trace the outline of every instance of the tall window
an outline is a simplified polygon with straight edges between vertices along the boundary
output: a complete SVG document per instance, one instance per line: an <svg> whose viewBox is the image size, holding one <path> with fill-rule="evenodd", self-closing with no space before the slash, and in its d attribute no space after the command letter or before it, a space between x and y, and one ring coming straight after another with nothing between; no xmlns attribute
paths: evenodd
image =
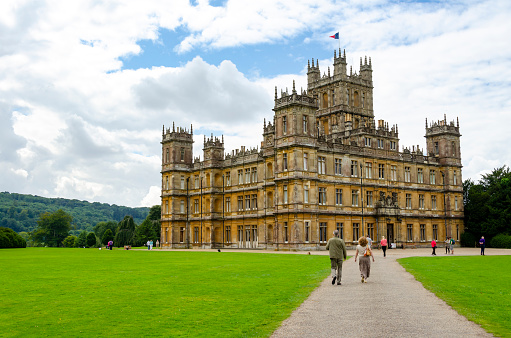
<svg viewBox="0 0 511 338"><path fill-rule="evenodd" d="M436 155L439 154L439 149L438 142L434 142L434 152Z"/></svg>
<svg viewBox="0 0 511 338"><path fill-rule="evenodd" d="M166 161L164 162L168 163L169 161L169 149L166 149Z"/></svg>
<svg viewBox="0 0 511 338"><path fill-rule="evenodd" d="M433 224L433 240L434 238L436 242L438 239L438 226L437 224Z"/></svg>
<svg viewBox="0 0 511 338"><path fill-rule="evenodd" d="M166 178L166 188L168 191L169 187L169 180L167 176Z"/></svg>
<svg viewBox="0 0 511 338"><path fill-rule="evenodd" d="M367 137L364 137L365 146L367 147L371 147L371 138Z"/></svg>
<svg viewBox="0 0 511 338"><path fill-rule="evenodd" d="M303 156L303 167L304 171L307 171L308 169L308 153L304 153Z"/></svg>
<svg viewBox="0 0 511 338"><path fill-rule="evenodd" d="M432 195L431 198L431 209L433 210L437 210L437 200L436 195Z"/></svg>
<svg viewBox="0 0 511 338"><path fill-rule="evenodd" d="M185 153L185 152L184 148L181 148L180 151L180 160L183 161L184 161Z"/></svg>
<svg viewBox="0 0 511 338"><path fill-rule="evenodd" d="M304 185L304 203L308 204L309 202L309 187L306 183L306 185Z"/></svg>
<svg viewBox="0 0 511 338"><path fill-rule="evenodd" d="M256 183L257 181L257 168L255 167L251 169L251 181L252 183Z"/></svg>
<svg viewBox="0 0 511 338"><path fill-rule="evenodd" d="M321 243L325 243L327 240L327 223L325 222L320 222L319 231L320 229L320 241Z"/></svg>
<svg viewBox="0 0 511 338"><path fill-rule="evenodd" d="M454 203L454 210L458 210L458 198L459 197L455 196Z"/></svg>
<svg viewBox="0 0 511 338"><path fill-rule="evenodd" d="M384 179L385 177L385 165L383 164L378 164L378 167L379 179Z"/></svg>
<svg viewBox="0 0 511 338"><path fill-rule="evenodd" d="M250 179L251 175L250 172L251 172L250 168L246 168L248 169L245 169L245 180L244 182L248 184L249 182L250 184Z"/></svg>
<svg viewBox="0 0 511 338"><path fill-rule="evenodd" d="M226 197L225 202L225 212L231 212L231 199L230 197Z"/></svg>
<svg viewBox="0 0 511 338"><path fill-rule="evenodd" d="M258 208L257 203L257 194L252 194L252 200L251 205L252 203L252 209L255 210Z"/></svg>
<svg viewBox="0 0 511 338"><path fill-rule="evenodd" d="M397 166L395 165L391 165L391 178L389 178L393 181L396 181L397 179Z"/></svg>
<svg viewBox="0 0 511 338"><path fill-rule="evenodd" d="M305 242L309 242L310 240L310 223L309 221L305 221L304 224L304 238Z"/></svg>
<svg viewBox="0 0 511 338"><path fill-rule="evenodd" d="M182 200L180 202L180 213L182 214L186 211L184 210L185 208L185 202L186 201Z"/></svg>
<svg viewBox="0 0 511 338"><path fill-rule="evenodd" d="M358 190L352 190L352 206L358 206Z"/></svg>
<svg viewBox="0 0 511 338"><path fill-rule="evenodd" d="M226 172L225 175L225 182L226 186L230 186L231 184L230 176L230 172Z"/></svg>
<svg viewBox="0 0 511 338"><path fill-rule="evenodd" d="M425 224L420 224L420 240L421 242L425 242L426 241L425 228Z"/></svg>
<svg viewBox="0 0 511 338"><path fill-rule="evenodd" d="M344 239L344 231L343 224L342 222L338 222L337 224L336 222L336 229L337 229L339 233L339 237L342 239Z"/></svg>
<svg viewBox="0 0 511 338"><path fill-rule="evenodd" d="M407 240L408 242L412 242L413 240L413 225L411 224L407 224Z"/></svg>
<svg viewBox="0 0 511 338"><path fill-rule="evenodd" d="M353 177L357 177L358 175L358 162L353 160L351 162L351 176Z"/></svg>
<svg viewBox="0 0 511 338"><path fill-rule="evenodd" d="M196 199L194 201L194 213L198 213L200 212L199 201L200 200Z"/></svg>
<svg viewBox="0 0 511 338"><path fill-rule="evenodd" d="M199 243L199 227L194 227L193 242L194 243Z"/></svg>
<svg viewBox="0 0 511 338"><path fill-rule="evenodd" d="M303 115L302 118L302 123L303 133L306 134L307 134L308 130L308 120L306 115Z"/></svg>
<svg viewBox="0 0 511 338"><path fill-rule="evenodd" d="M454 141L452 142L451 143L452 156L456 156L456 150L455 143Z"/></svg>
<svg viewBox="0 0 511 338"><path fill-rule="evenodd" d="M237 202L238 206L238 211L242 211L243 209L243 196L238 196Z"/></svg>
<svg viewBox="0 0 511 338"><path fill-rule="evenodd" d="M436 179L435 170L430 170L430 184L436 184Z"/></svg>
<svg viewBox="0 0 511 338"><path fill-rule="evenodd" d="M336 158L335 161L335 168L334 166L335 175L341 175L342 173L341 168L342 170L341 163L342 165L342 160L338 158Z"/></svg>
<svg viewBox="0 0 511 338"><path fill-rule="evenodd" d="M371 238L371 239L375 239L374 234L374 223L367 223L367 236Z"/></svg>
<svg viewBox="0 0 511 338"><path fill-rule="evenodd" d="M425 209L424 196L423 194L419 194L419 209L423 210Z"/></svg>
<svg viewBox="0 0 511 338"><path fill-rule="evenodd" d="M456 225L456 240L459 241L459 225Z"/></svg>
<svg viewBox="0 0 511 338"><path fill-rule="evenodd" d="M195 189L199 189L200 187L200 185L199 176L195 176L195 183L194 187Z"/></svg>
<svg viewBox="0 0 511 338"><path fill-rule="evenodd" d="M406 167L404 168L405 170L405 182L410 182L411 180L411 178L410 167Z"/></svg>
<svg viewBox="0 0 511 338"><path fill-rule="evenodd" d="M373 191L366 191L366 206L368 207L372 207L373 205Z"/></svg>
<svg viewBox="0 0 511 338"><path fill-rule="evenodd" d="M239 170L238 171L238 184L243 184L243 170L241 169Z"/></svg>
<svg viewBox="0 0 511 338"><path fill-rule="evenodd" d="M185 227L180 227L180 243L183 243L185 238Z"/></svg>
<svg viewBox="0 0 511 338"><path fill-rule="evenodd" d="M424 183L423 173L423 169L422 168L418 168L417 171L417 182L420 183Z"/></svg>
<svg viewBox="0 0 511 338"><path fill-rule="evenodd" d="M335 188L337 189L335 189L336 193L336 205L342 205L342 189Z"/></svg>
<svg viewBox="0 0 511 338"><path fill-rule="evenodd" d="M360 234L359 231L359 223L353 223L353 242L359 241L358 240L360 236L358 235Z"/></svg>
<svg viewBox="0 0 511 338"><path fill-rule="evenodd" d="M283 124L283 133L286 134L287 132L287 117L285 116L284 115L282 120Z"/></svg>
<svg viewBox="0 0 511 338"><path fill-rule="evenodd" d="M327 158L319 156L321 157L318 157L318 173L321 174L325 174L326 172L326 159Z"/></svg>
<svg viewBox="0 0 511 338"><path fill-rule="evenodd" d="M396 150L396 142L394 141L390 141L390 149L392 150Z"/></svg>
<svg viewBox="0 0 511 338"><path fill-rule="evenodd" d="M180 187L181 189L185 189L185 177L183 176L181 176L181 183Z"/></svg>
<svg viewBox="0 0 511 338"><path fill-rule="evenodd" d="M284 222L284 242L288 243L289 238L288 234L289 236L288 222Z"/></svg>
<svg viewBox="0 0 511 338"><path fill-rule="evenodd" d="M321 205L326 205L326 188L324 187L319 187L318 190L319 194L318 195L318 203Z"/></svg>
<svg viewBox="0 0 511 338"><path fill-rule="evenodd" d="M455 171L453 171L453 185L457 185L457 172Z"/></svg>
<svg viewBox="0 0 511 338"><path fill-rule="evenodd" d="M288 203L288 187L289 186L285 185L283 187L283 203L286 204Z"/></svg>
<svg viewBox="0 0 511 338"><path fill-rule="evenodd" d="M370 162L366 162L366 168L365 166L366 172L365 174L366 178L372 178L372 163Z"/></svg>
<svg viewBox="0 0 511 338"><path fill-rule="evenodd" d="M237 227L238 235L238 243L242 243L243 241L243 226L239 226Z"/></svg>
<svg viewBox="0 0 511 338"><path fill-rule="evenodd" d="M227 243L231 243L232 239L231 232L231 226L226 226L225 229L225 242Z"/></svg>
<svg viewBox="0 0 511 338"><path fill-rule="evenodd" d="M246 211L250 210L250 204L251 200L250 199L250 195L246 195L245 198L245 210L248 210Z"/></svg>
<svg viewBox="0 0 511 338"><path fill-rule="evenodd" d="M406 194L406 209L411 209L412 207L411 194Z"/></svg>
<svg viewBox="0 0 511 338"><path fill-rule="evenodd" d="M288 160L287 153L284 153L283 156L283 168L284 172L286 170L288 170Z"/></svg>
<svg viewBox="0 0 511 338"><path fill-rule="evenodd" d="M384 143L383 139L378 139L378 140L377 144L379 149L383 149L384 147Z"/></svg>

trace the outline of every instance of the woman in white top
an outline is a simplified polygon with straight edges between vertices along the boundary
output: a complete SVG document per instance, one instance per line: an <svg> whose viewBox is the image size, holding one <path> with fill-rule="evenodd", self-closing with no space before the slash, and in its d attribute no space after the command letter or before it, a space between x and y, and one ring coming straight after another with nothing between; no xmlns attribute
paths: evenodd
<svg viewBox="0 0 511 338"><path fill-rule="evenodd" d="M370 258L371 256L374 263L374 257L371 249L368 245L368 240L364 237L360 237L358 242L360 243L356 246L355 263L360 255L359 262L359 267L361 275L361 283L367 283L367 279L370 275L370 269L371 263Z"/></svg>

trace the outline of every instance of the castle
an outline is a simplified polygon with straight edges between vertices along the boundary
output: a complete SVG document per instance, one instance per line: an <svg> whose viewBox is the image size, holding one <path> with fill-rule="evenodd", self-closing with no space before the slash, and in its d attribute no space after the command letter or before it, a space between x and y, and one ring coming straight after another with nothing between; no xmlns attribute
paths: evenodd
<svg viewBox="0 0 511 338"><path fill-rule="evenodd" d="M307 90L297 93L294 82L292 92L275 93L273 122L263 123L263 140L260 148L242 148L225 155L223 137L204 138L203 160L193 157L193 129L163 127L162 142L161 243L164 248L258 248L282 250L318 250L324 247L336 228L348 246L355 245L360 236L370 236L374 241L384 236L397 247L428 246L431 239L444 240L448 235L458 240L463 230L463 198L459 122L442 120L428 124L426 119L426 152L418 146L399 150L398 126L374 119L372 69L371 58L360 59L359 74L347 71L346 52L334 53L333 75L329 71L321 76L318 60L308 64Z"/></svg>

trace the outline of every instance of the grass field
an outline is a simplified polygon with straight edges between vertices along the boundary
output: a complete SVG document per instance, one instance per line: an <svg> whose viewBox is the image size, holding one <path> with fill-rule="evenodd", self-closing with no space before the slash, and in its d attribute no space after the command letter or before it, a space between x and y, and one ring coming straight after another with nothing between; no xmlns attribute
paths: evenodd
<svg viewBox="0 0 511 338"><path fill-rule="evenodd" d="M0 332L2 336L81 336L122 335L132 337L154 335L158 336L247 337L265 337L272 333L330 272L328 256L222 252L196 252L78 249L50 248L0 249Z"/></svg>
<svg viewBox="0 0 511 338"><path fill-rule="evenodd" d="M434 293L466 318L479 324L488 331L499 337L511 337L511 256L460 256L458 257L439 257L434 259L423 257L406 258L398 260L400 264L428 289Z"/></svg>

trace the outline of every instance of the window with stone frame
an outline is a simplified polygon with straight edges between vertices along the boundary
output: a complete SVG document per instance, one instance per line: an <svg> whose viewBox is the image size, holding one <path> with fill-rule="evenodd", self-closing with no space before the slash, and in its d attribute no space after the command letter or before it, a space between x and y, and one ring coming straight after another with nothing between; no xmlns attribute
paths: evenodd
<svg viewBox="0 0 511 338"><path fill-rule="evenodd" d="M353 230L353 239L352 237L353 242L357 242L360 236L360 234L359 223L354 223L352 224Z"/></svg>
<svg viewBox="0 0 511 338"><path fill-rule="evenodd" d="M326 199L327 197L326 192L326 188L324 187L319 187L318 190L318 201L319 205L326 205Z"/></svg>
<svg viewBox="0 0 511 338"><path fill-rule="evenodd" d="M320 222L319 226L320 234L320 243L326 243L327 239L327 223L325 222Z"/></svg>
<svg viewBox="0 0 511 338"><path fill-rule="evenodd" d="M413 224L407 224L407 242L412 242L413 240Z"/></svg>
<svg viewBox="0 0 511 338"><path fill-rule="evenodd" d="M430 184L436 184L436 179L435 170L430 170Z"/></svg>
<svg viewBox="0 0 511 338"><path fill-rule="evenodd" d="M379 179L385 179L385 165L383 164L378 164L378 167Z"/></svg>
<svg viewBox="0 0 511 338"><path fill-rule="evenodd" d="M423 194L419 194L419 209L423 210L425 209L424 196Z"/></svg>
<svg viewBox="0 0 511 338"><path fill-rule="evenodd" d="M420 224L420 240L421 242L425 242L426 241L425 224Z"/></svg>
<svg viewBox="0 0 511 338"><path fill-rule="evenodd" d="M407 182L411 182L411 176L410 167L405 167L404 170L404 181Z"/></svg>
<svg viewBox="0 0 511 338"><path fill-rule="evenodd" d="M366 162L365 165L365 172L366 170L365 174L366 178L371 179L372 177L372 163L370 162Z"/></svg>
<svg viewBox="0 0 511 338"><path fill-rule="evenodd" d="M433 210L437 210L437 197L436 195L432 195L431 198L431 209Z"/></svg>
<svg viewBox="0 0 511 338"><path fill-rule="evenodd" d="M411 194L406 194L406 200L405 198L406 204L406 209L411 209L412 207L412 205Z"/></svg>
<svg viewBox="0 0 511 338"><path fill-rule="evenodd" d="M336 197L336 205L340 206L341 204L342 206L342 189L338 188L335 189Z"/></svg>
<svg viewBox="0 0 511 338"><path fill-rule="evenodd" d="M336 157L334 161L335 163L334 169L335 175L341 175L342 173L342 159L337 158Z"/></svg>
<svg viewBox="0 0 511 338"><path fill-rule="evenodd" d="M357 190L352 190L352 206L358 206L358 195L359 191Z"/></svg>

